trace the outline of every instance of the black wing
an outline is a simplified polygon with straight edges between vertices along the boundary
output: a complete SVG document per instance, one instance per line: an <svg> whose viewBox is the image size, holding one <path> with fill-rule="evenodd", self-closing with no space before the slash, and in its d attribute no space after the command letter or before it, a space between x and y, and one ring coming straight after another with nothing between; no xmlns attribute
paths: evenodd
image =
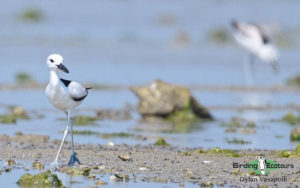
<svg viewBox="0 0 300 188"><path fill-rule="evenodd" d="M61 81L67 88L71 82L70 80L67 80L60 78Z"/></svg>
<svg viewBox="0 0 300 188"><path fill-rule="evenodd" d="M264 34L262 34L262 40L264 44L268 44L272 42L271 41L269 37Z"/></svg>

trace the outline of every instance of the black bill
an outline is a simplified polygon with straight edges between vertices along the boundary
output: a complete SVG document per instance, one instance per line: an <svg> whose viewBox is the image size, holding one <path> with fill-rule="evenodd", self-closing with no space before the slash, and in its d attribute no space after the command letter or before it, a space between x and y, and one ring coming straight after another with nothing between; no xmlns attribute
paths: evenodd
<svg viewBox="0 0 300 188"><path fill-rule="evenodd" d="M69 71L62 63L56 66L61 70L66 73L69 73Z"/></svg>

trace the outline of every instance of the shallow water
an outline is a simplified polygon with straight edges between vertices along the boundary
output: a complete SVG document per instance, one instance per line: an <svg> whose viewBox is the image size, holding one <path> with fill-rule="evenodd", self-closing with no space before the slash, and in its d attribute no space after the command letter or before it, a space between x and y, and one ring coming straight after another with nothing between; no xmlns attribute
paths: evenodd
<svg viewBox="0 0 300 188"><path fill-rule="evenodd" d="M97 121L96 125L84 126L75 126L74 130L88 130L98 132L99 134L110 133L119 133L123 132L133 134L137 137L121 138L114 138L104 139L98 135L76 135L75 139L77 143L82 143L105 144L111 141L117 144L125 143L130 145L139 144L151 144L155 142L158 137L164 137L169 144L176 146L209 148L218 147L232 149L292 149L296 147L297 142L290 142L289 137L290 132L293 127L279 120L290 110L260 110L246 109L242 111L213 108L211 112L217 121L209 122L202 122L189 125L176 125L165 123L150 123L146 121L141 121L141 118L135 110L131 112L132 119L122 121L104 120ZM29 120L19 120L16 125L9 125L1 124L2 129L1 134L13 135L17 132L20 131L26 134L30 133L35 134L49 135L51 139L61 139L66 122L58 119L65 119L64 114L59 111L53 109L47 100L42 90L32 90L16 92L6 91L0 93L0 98L9 98L10 100L2 103L5 105L20 104L29 111L33 119ZM205 106L212 107L223 107L230 106L235 107L248 104L250 105L263 106L268 104L279 105L285 105L290 104L297 99L297 93L270 93L266 92L258 93L240 92L225 92L221 93L209 92L201 92L196 90L192 92ZM97 109L118 109L122 108L127 104L135 106L138 101L130 91L124 90L113 91L107 90L106 91L98 90L92 91L87 99L82 105L73 115L90 115L94 117ZM241 117L256 122L255 134L242 134L239 129L234 133L228 133L224 131L228 128L223 126L224 122L229 122L232 117ZM234 138L252 142L248 144L237 144L227 143L227 139L232 140ZM29 95L35 99L34 101L29 100L23 101L24 94ZM43 116L43 118L35 117L33 111ZM146 137L146 140L137 138ZM246 100L247 98L255 100ZM9 101L15 101L13 104Z"/></svg>
<svg viewBox="0 0 300 188"><path fill-rule="evenodd" d="M298 28L300 24L297 18L300 2L292 0L285 1L273 0L266 0L258 2L232 0L228 1L212 0L200 1L190 0L186 2L168 0L164 1L133 0L121 1L116 0L110 1L105 0L99 1L93 0L88 3L78 1L74 2L69 1L61 2L56 0L49 2L32 1L18 2L5 0L0 2L6 9L1 12L0 46L1 55L0 64L5 67L5 71L1 71L0 82L13 82L15 74L20 71L30 72L38 81L47 81L48 75L44 62L48 54L55 52L60 53L64 56L65 62L72 74L63 76L83 82L97 82L109 84L143 84L158 78L175 83L187 84L222 85L244 85L243 61L246 54L233 43L221 45L209 41L207 37L210 31L217 28L229 29L229 23L233 18L259 22L278 23L283 33L288 35ZM256 85L271 85L284 82L287 77L300 71L297 60L299 48L299 35L295 34L291 36L292 46L281 46L280 74L274 76L269 66L260 62L256 62ZM44 20L37 23L25 22L20 19L20 13L30 7L34 7L44 13ZM188 42L182 44L174 41L181 31L187 33ZM172 21L165 23L164 20L168 18ZM264 7L268 7L268 13Z"/></svg>
<svg viewBox="0 0 300 188"><path fill-rule="evenodd" d="M221 86L244 85L245 81L243 62L247 53L243 51L229 39L223 45L210 40L208 36L211 31L217 28L229 29L229 22L235 18L245 20L280 24L281 33L288 36L292 44L280 46L280 74L274 75L269 66L257 60L255 64L255 86L269 86L285 84L287 78L299 72L298 54L300 41L297 32L300 24L297 18L300 2L294 1L265 0L260 2L231 0L227 1L214 0L200 1L190 0L185 2L168 0L164 1L133 0L123 1L92 0L87 3L79 1L52 1L43 2L32 0L27 2L3 1L0 4L6 7L0 14L0 40L1 64L0 84L13 83L17 72L28 72L39 82L46 82L48 78L48 71L45 65L46 56L54 52L61 53L64 57L64 62L72 74L61 76L86 83L97 83L127 86L137 84L145 84L156 79L160 79L173 83L198 86L205 85ZM270 119L279 120L288 110L236 110L212 108L212 113L218 121L207 123L197 123L183 130L177 127L166 127L160 130L156 127L140 121L140 117L136 112L132 112L133 119L127 121L119 122L108 120L97 122L97 126L83 127L75 127L79 130L90 130L102 133L127 132L147 137L146 141L129 138L125 139L117 138L111 140L116 143L139 144L154 143L157 138L162 136L172 145L209 148L218 146L224 148L238 149L245 148L274 149L293 149L297 143L289 142L289 134L292 127L282 122L274 122ZM61 139L65 122L56 120L64 117L62 113L54 110L48 102L43 90L20 90L16 91L0 91L0 105L20 105L30 111L36 111L45 117L41 119L20 120L17 125L1 125L1 134L13 135L17 131L38 134L47 134L53 139ZM202 104L209 107L280 105L298 104L298 93L290 92L251 92L200 90L194 89L193 93ZM128 104L135 107L137 99L128 89L112 90L91 91L88 98L74 114L95 114L91 109L118 109ZM233 117L240 117L257 122L256 134L225 133L225 128L221 126L223 121L228 121ZM23 22L19 15L30 6L40 10L44 16L40 22ZM104 144L109 142L96 136L76 136L76 143L97 143ZM226 139L243 139L252 143L243 145L227 144ZM182 31L187 39L183 40L178 39ZM267 15L265 7L269 7Z"/></svg>
<svg viewBox="0 0 300 188"><path fill-rule="evenodd" d="M106 187L131 187L135 186L144 187L153 187L157 186L162 187L178 187L179 185L180 184L172 183L162 183L148 182L144 182L140 180L137 178L132 180L132 176L129 182L111 182L110 179L110 175L100 175L98 174L95 176L108 184L104 186ZM23 169L28 166L30 167L30 165L25 162L21 162L21 164L16 168L9 172L3 172L0 176L0 181L1 183L5 183L5 187L9 187L13 188L15 187L19 187L16 183L21 176L25 173L36 174L44 171L42 171L37 170L33 169L26 171ZM74 176L68 175L64 173L58 172L52 172L58 176L58 177L62 182L64 186L71 188L77 188L82 187L95 186L95 182L87 177L85 176ZM184 187L192 188L195 187L199 187L199 185L194 184L190 183L186 183L185 182ZM1 168L3 166L3 162L2 161L0 166ZM49 165L44 167L49 168Z"/></svg>

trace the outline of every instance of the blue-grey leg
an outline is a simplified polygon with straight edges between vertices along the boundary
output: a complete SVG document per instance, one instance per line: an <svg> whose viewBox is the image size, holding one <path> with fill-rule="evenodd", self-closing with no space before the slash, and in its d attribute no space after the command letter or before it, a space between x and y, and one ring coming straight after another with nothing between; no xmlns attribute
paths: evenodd
<svg viewBox="0 0 300 188"><path fill-rule="evenodd" d="M245 74L246 80L246 84L252 86L254 85L254 57L251 53L247 58L245 62L244 63Z"/></svg>
<svg viewBox="0 0 300 188"><path fill-rule="evenodd" d="M70 119L71 127L71 134L72 148L72 152L70 160L68 164L68 166L73 166L75 162L76 164L76 161L79 165L80 163L80 162L77 156L77 154L74 150L74 146L73 133L73 117L72 119L71 114L69 111L68 116L69 121Z"/></svg>
<svg viewBox="0 0 300 188"><path fill-rule="evenodd" d="M68 120L66 128L64 132L64 135L60 146L57 154L55 159L53 163L51 163L51 167L52 166L58 167L59 166L58 159L60 153L63 146L65 140L67 136L69 131L69 126L70 120L68 117Z"/></svg>

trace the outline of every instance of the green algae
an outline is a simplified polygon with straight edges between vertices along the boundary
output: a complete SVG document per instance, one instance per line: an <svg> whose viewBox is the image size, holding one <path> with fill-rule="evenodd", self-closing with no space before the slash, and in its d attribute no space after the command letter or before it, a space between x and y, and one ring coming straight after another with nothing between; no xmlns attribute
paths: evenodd
<svg viewBox="0 0 300 188"><path fill-rule="evenodd" d="M291 156L291 152L289 152L284 150L280 152L280 157L287 158Z"/></svg>
<svg viewBox="0 0 300 188"><path fill-rule="evenodd" d="M20 15L20 19L24 21L36 22L41 21L44 17L44 15L41 10L40 10L36 8L28 8L24 10L23 10Z"/></svg>
<svg viewBox="0 0 300 188"><path fill-rule="evenodd" d="M11 113L2 115L0 115L0 123L7 124L16 124L18 119L30 119L25 109L19 106L11 106L10 108L9 106L9 111L10 109Z"/></svg>
<svg viewBox="0 0 300 188"><path fill-rule="evenodd" d="M100 133L98 132L87 130L73 130L73 134L78 135L100 135Z"/></svg>
<svg viewBox="0 0 300 188"><path fill-rule="evenodd" d="M300 76L298 75L295 76L290 78L286 81L286 84L289 86L300 87Z"/></svg>
<svg viewBox="0 0 300 188"><path fill-rule="evenodd" d="M135 137L135 135L130 133L121 132L119 133L105 133L100 136L104 139L119 138L124 138Z"/></svg>
<svg viewBox="0 0 300 188"><path fill-rule="evenodd" d="M224 156L238 157L242 156L241 155L231 150L221 149L218 147L217 147L210 149L208 152L208 153L213 154L220 154Z"/></svg>
<svg viewBox="0 0 300 188"><path fill-rule="evenodd" d="M17 116L16 116L13 114L8 114L6 115L0 115L0 123L7 124L16 124L17 122Z"/></svg>
<svg viewBox="0 0 300 188"><path fill-rule="evenodd" d="M300 143L299 143L296 148L295 151L300 153Z"/></svg>
<svg viewBox="0 0 300 188"><path fill-rule="evenodd" d="M167 120L174 122L194 122L200 120L200 119L194 112L191 104L190 103L183 108L174 112L167 116Z"/></svg>
<svg viewBox="0 0 300 188"><path fill-rule="evenodd" d="M230 173L236 175L240 175L240 171L241 173L240 169L235 169L237 170L234 170Z"/></svg>
<svg viewBox="0 0 300 188"><path fill-rule="evenodd" d="M95 125L95 121L98 119L96 117L88 116L75 116L73 119L73 124L76 125Z"/></svg>
<svg viewBox="0 0 300 188"><path fill-rule="evenodd" d="M300 132L298 131L292 131L290 135L290 140L293 141L300 141Z"/></svg>
<svg viewBox="0 0 300 188"><path fill-rule="evenodd" d="M256 127L256 123L253 121L244 121L241 119L237 117L233 117L230 122L222 122L222 124L221 124L223 127L234 128L246 127L249 128L254 128Z"/></svg>
<svg viewBox="0 0 300 188"><path fill-rule="evenodd" d="M232 118L230 122L222 122L222 124L220 124L224 127L233 128L240 128L242 126L241 121L237 118Z"/></svg>
<svg viewBox="0 0 300 188"><path fill-rule="evenodd" d="M206 182L202 182L200 185L200 187L213 187L213 183L210 181Z"/></svg>
<svg viewBox="0 0 300 188"><path fill-rule="evenodd" d="M233 133L238 132L242 134L255 134L256 132L256 123L253 121L246 121L242 119L235 117L234 117L228 122L222 122L221 125L222 126L225 128L225 132L228 133ZM229 143L240 144L246 144L250 143L248 141L244 141L240 139L236 139L230 140L227 139L228 144Z"/></svg>
<svg viewBox="0 0 300 188"><path fill-rule="evenodd" d="M15 77L16 83L20 85L36 85L36 82L31 75L25 72L19 72L21 73L17 73Z"/></svg>
<svg viewBox="0 0 300 188"><path fill-rule="evenodd" d="M175 111L170 114L166 117L166 120L170 121L176 124L183 125L180 127L184 127L187 125L193 124L193 123L201 121L205 122L207 121L211 121L214 119L212 115L200 104L192 97L191 96L187 103L183 108L175 110Z"/></svg>
<svg viewBox="0 0 300 188"><path fill-rule="evenodd" d="M296 150L290 151L283 150L279 152L279 156L285 158L291 157L295 157L299 158L300 156L300 142L295 149Z"/></svg>
<svg viewBox="0 0 300 188"><path fill-rule="evenodd" d="M226 139L227 143L232 144L250 144L251 142L250 141L246 141L242 139L232 138L234 139L230 140L227 138Z"/></svg>
<svg viewBox="0 0 300 188"><path fill-rule="evenodd" d="M172 130L165 131L163 132L170 133L188 133L195 129L197 127L196 124L196 123L201 122L205 122L210 120L208 119L200 118L195 112L190 102L188 105L187 105L183 108L179 110L177 110L167 116L165 119L175 125L174 126L172 129Z"/></svg>
<svg viewBox="0 0 300 188"><path fill-rule="evenodd" d="M256 123L253 121L248 121L246 125L246 127L253 128L255 128L256 127Z"/></svg>
<svg viewBox="0 0 300 188"><path fill-rule="evenodd" d="M217 28L213 30L214 31L209 32L208 37L209 41L213 42L217 44L225 44L230 42L231 41L230 38L231 38L229 33L228 32L225 28Z"/></svg>
<svg viewBox="0 0 300 188"><path fill-rule="evenodd" d="M228 127L230 128L225 129L225 132L229 133L233 133L237 132L237 129L233 127Z"/></svg>
<svg viewBox="0 0 300 188"><path fill-rule="evenodd" d="M169 145L165 140L165 139L161 137L159 138L158 138L154 145L159 146L169 146Z"/></svg>
<svg viewBox="0 0 300 188"><path fill-rule="evenodd" d="M37 161L34 161L32 164L32 166L34 169L43 170L44 169L44 165Z"/></svg>
<svg viewBox="0 0 300 188"><path fill-rule="evenodd" d="M86 167L84 168L67 168L66 171L67 174L78 176L79 175L85 176L89 176L89 174L91 170L91 168Z"/></svg>
<svg viewBox="0 0 300 188"><path fill-rule="evenodd" d="M192 156L193 151L184 151L183 154L183 156Z"/></svg>
<svg viewBox="0 0 300 188"><path fill-rule="evenodd" d="M267 188L268 186L264 184L262 185L260 185L259 188Z"/></svg>
<svg viewBox="0 0 300 188"><path fill-rule="evenodd" d="M300 123L300 116L297 116L290 112L288 113L283 117L282 116L282 121L286 122L291 125L295 125L299 123Z"/></svg>
<svg viewBox="0 0 300 188"><path fill-rule="evenodd" d="M63 187L62 181L58 179L57 175L55 174L51 174L50 170L47 171L39 174L34 175L26 173L17 181L17 184L22 187Z"/></svg>

